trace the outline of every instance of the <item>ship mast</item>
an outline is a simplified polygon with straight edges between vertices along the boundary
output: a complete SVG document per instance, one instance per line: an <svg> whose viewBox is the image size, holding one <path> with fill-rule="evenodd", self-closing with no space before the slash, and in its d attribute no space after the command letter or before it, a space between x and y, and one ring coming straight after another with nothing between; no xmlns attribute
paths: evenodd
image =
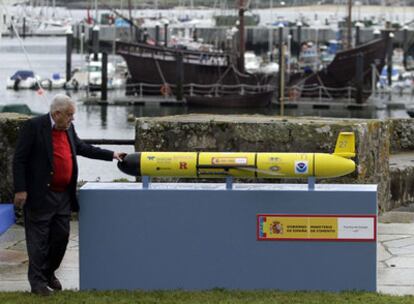
<svg viewBox="0 0 414 304"><path fill-rule="evenodd" d="M244 31L244 13L245 9L244 4L244 0L239 0L239 57L238 64L239 62L239 67L238 67L240 72L244 73L244 56L245 50Z"/></svg>
<svg viewBox="0 0 414 304"><path fill-rule="evenodd" d="M348 10L347 27L347 44L346 49L348 49L352 47L352 0L348 0Z"/></svg>
<svg viewBox="0 0 414 304"><path fill-rule="evenodd" d="M131 0L128 0L128 5L129 17L130 23L131 21L130 28L130 41L134 41L133 34L133 28L132 24L133 26L132 11L132 5Z"/></svg>

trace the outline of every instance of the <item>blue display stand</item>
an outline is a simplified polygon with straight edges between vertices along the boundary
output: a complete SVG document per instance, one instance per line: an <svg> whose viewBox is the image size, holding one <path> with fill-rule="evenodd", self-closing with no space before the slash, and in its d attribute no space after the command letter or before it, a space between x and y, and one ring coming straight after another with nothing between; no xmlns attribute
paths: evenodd
<svg viewBox="0 0 414 304"><path fill-rule="evenodd" d="M11 226L15 223L15 219L14 208L13 204L0 204L0 235L6 231Z"/></svg>
<svg viewBox="0 0 414 304"><path fill-rule="evenodd" d="M329 185L315 184L313 190L309 190L307 185L257 184L233 184L231 189L225 184L184 184L150 183L146 190L138 183L88 183L80 189L80 202L81 208L79 220L80 252L80 290L140 289L147 290L171 289L200 290L215 288L242 289L317 290L335 291L346 290L359 290L376 291L376 226L377 206L375 185ZM273 240L261 240L259 215L303 216L350 217L366 216L371 217L374 223L373 239L368 239L303 240L299 239Z"/></svg>

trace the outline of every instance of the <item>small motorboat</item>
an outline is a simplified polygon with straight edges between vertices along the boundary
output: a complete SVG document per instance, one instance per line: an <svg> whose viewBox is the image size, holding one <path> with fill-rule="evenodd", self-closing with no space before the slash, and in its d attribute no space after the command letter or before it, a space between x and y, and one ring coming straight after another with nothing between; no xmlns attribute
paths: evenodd
<svg viewBox="0 0 414 304"><path fill-rule="evenodd" d="M41 87L44 89L60 89L64 88L66 82L64 78L61 77L59 73L53 73L52 76L52 78L48 79L42 79L40 82Z"/></svg>
<svg viewBox="0 0 414 304"><path fill-rule="evenodd" d="M7 79L6 84L7 89L12 89L16 90L21 89L37 89L38 87L38 82L41 78L37 75L35 75L33 71L29 70L18 70L15 74Z"/></svg>
<svg viewBox="0 0 414 304"><path fill-rule="evenodd" d="M72 77L65 85L65 89L72 89L76 90L79 89L98 90L101 88L102 72L102 63L99 61L91 61L86 64L86 66L74 72ZM122 87L124 83L123 79L119 77L116 73L116 69L112 63L108 62L107 68L108 74L108 80L107 87L109 90L113 89L117 89Z"/></svg>
<svg viewBox="0 0 414 304"><path fill-rule="evenodd" d="M411 90L413 87L413 76L411 72L405 70L404 66L400 65L392 66L391 77L392 84L390 89L405 90ZM382 69L377 86L378 89L384 89L389 88L388 81L388 69L386 65Z"/></svg>
<svg viewBox="0 0 414 304"><path fill-rule="evenodd" d="M250 73L254 73L252 74L259 72L260 67L262 62L261 58L257 56L252 52L247 52L244 54L245 66L245 70Z"/></svg>

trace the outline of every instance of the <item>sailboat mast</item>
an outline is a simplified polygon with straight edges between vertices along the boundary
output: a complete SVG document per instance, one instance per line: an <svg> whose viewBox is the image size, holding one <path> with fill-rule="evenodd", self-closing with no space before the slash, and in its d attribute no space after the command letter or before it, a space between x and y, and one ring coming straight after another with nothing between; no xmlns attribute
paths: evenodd
<svg viewBox="0 0 414 304"><path fill-rule="evenodd" d="M243 73L244 73L244 56L245 50L244 31L244 9L245 11L244 4L244 0L239 0L239 71Z"/></svg>
<svg viewBox="0 0 414 304"><path fill-rule="evenodd" d="M352 0L348 0L348 10L347 27L347 46L346 48L348 49L352 47Z"/></svg>
<svg viewBox="0 0 414 304"><path fill-rule="evenodd" d="M132 14L132 4L131 0L128 0L128 5L129 19L131 23L130 26L130 41L134 41L133 34L133 26L132 21L133 23Z"/></svg>
<svg viewBox="0 0 414 304"><path fill-rule="evenodd" d="M128 5L129 19L132 20L132 4L131 0L128 0Z"/></svg>
<svg viewBox="0 0 414 304"><path fill-rule="evenodd" d="M97 0L94 1L95 15L95 23L98 24L98 17L99 19L98 12L98 5Z"/></svg>

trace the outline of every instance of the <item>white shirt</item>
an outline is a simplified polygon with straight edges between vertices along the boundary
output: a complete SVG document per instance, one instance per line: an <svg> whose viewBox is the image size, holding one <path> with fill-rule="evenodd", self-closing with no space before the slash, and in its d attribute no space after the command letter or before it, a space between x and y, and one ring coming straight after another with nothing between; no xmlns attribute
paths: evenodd
<svg viewBox="0 0 414 304"><path fill-rule="evenodd" d="M50 121L51 121L51 125L52 129L53 129L56 123L55 122L51 114L52 113L49 113Z"/></svg>

